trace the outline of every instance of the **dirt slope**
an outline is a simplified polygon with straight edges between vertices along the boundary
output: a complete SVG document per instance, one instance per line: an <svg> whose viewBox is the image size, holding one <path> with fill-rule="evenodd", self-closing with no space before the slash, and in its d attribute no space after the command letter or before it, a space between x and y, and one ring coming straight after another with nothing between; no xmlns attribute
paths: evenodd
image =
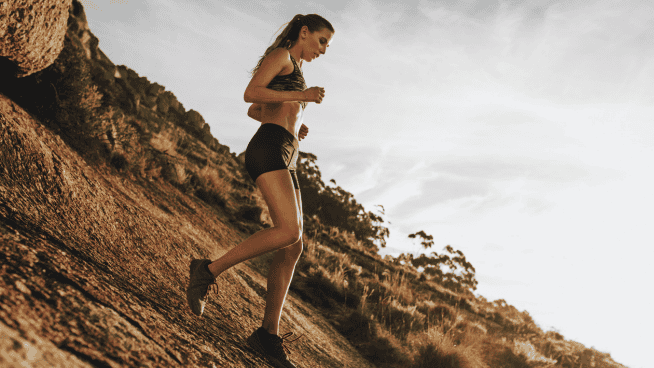
<svg viewBox="0 0 654 368"><path fill-rule="evenodd" d="M270 366L245 344L245 338L260 325L264 307L265 279L242 263L219 278L220 293L212 296L202 318L191 315L185 300L189 260L195 257L215 258L247 236L230 225L228 216L162 182L137 183L110 173L109 169L90 167L58 137L53 135L13 102L0 94L0 366L69 367L95 366L102 367L142 366L265 367ZM312 307L290 294L282 318L281 332L293 331L305 335L291 346L291 358L301 367L372 367Z"/></svg>

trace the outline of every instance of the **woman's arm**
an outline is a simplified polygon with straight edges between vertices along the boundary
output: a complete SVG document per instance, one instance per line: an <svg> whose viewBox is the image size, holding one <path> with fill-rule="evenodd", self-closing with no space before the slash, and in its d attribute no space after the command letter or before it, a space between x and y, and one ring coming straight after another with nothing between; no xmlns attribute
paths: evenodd
<svg viewBox="0 0 654 368"><path fill-rule="evenodd" d="M291 64L290 55L286 49L280 48L273 51L265 58L257 71L251 80L245 91L244 96L245 102L262 104L263 103L276 103L297 101L301 102L308 101L304 91L278 91L266 88L270 81L284 69L285 65Z"/></svg>
<svg viewBox="0 0 654 368"><path fill-rule="evenodd" d="M262 104L257 103L253 103L248 110L248 111L247 115L253 119L257 121L261 122L262 114Z"/></svg>

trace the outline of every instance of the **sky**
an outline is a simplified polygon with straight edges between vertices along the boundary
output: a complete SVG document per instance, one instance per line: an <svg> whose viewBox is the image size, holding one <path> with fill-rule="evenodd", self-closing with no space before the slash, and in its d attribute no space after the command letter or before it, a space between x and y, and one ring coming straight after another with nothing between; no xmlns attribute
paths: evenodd
<svg viewBox="0 0 654 368"><path fill-rule="evenodd" d="M83 0L91 31L100 39L99 46L116 65L124 65L173 92L186 109L198 110L211 127L212 135L239 155L260 125L248 117L243 95L253 68L280 28L296 14L320 13L337 30L325 55L301 66L308 85L326 88L323 103L307 105L304 122L309 128L308 137L300 142L300 150L316 154L324 182L333 179L370 212L383 205L391 237L380 255L422 251L407 235L422 230L434 237L433 251L440 252L447 244L462 251L476 269L479 294L490 300L503 299L521 311L526 309L543 330L556 330L569 339L611 354L615 360L632 368L650 367L648 337L654 329L649 291L654 274L649 264L654 257L653 213L654 105L654 6L649 0L573 1L524 0L396 1L283 1L159 0L155 1Z"/></svg>

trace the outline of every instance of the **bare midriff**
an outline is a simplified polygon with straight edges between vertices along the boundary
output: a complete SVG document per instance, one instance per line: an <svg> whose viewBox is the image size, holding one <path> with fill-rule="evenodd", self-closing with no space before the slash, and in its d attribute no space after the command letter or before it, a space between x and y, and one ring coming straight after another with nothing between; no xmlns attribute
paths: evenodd
<svg viewBox="0 0 654 368"><path fill-rule="evenodd" d="M294 102L268 103L262 104L261 113L261 120L262 124L270 123L279 125L283 127L292 134L297 140L299 129L302 123L303 115L303 110L300 103L293 101Z"/></svg>

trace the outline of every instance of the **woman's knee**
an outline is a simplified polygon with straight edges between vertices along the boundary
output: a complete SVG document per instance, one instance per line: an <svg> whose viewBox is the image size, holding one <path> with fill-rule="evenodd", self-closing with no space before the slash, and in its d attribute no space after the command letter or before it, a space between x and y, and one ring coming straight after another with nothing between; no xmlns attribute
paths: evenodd
<svg viewBox="0 0 654 368"><path fill-rule="evenodd" d="M297 242L301 242L302 231L301 227L297 226L286 226L281 228L283 232L284 244L287 244L287 246L291 246L297 243Z"/></svg>
<svg viewBox="0 0 654 368"><path fill-rule="evenodd" d="M302 237L300 237L294 244L290 245L283 249L285 253L287 258L298 260L303 250L303 246Z"/></svg>

